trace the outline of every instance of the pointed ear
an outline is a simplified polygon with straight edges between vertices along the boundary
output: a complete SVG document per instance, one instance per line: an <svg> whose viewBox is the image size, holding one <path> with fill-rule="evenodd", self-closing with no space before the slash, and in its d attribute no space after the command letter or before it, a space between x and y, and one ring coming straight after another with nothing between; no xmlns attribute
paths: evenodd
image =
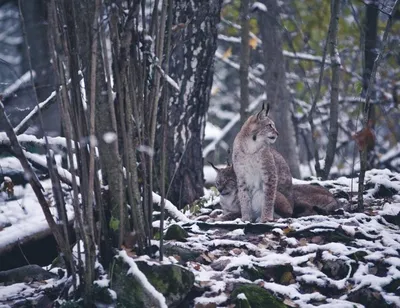
<svg viewBox="0 0 400 308"><path fill-rule="evenodd" d="M261 118L259 117L263 114L262 113L265 109L265 104L263 101L262 109L257 113L256 118L259 119Z"/></svg>
<svg viewBox="0 0 400 308"><path fill-rule="evenodd" d="M265 113L267 117L268 115L270 110L270 106L267 102L267 107Z"/></svg>
<svg viewBox="0 0 400 308"><path fill-rule="evenodd" d="M208 162L212 167L214 170L219 171L219 167L218 169L212 162L208 161Z"/></svg>

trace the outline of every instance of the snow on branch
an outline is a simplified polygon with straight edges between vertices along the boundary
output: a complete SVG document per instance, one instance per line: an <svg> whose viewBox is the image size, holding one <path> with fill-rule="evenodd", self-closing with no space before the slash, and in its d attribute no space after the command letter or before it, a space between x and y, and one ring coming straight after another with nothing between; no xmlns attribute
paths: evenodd
<svg viewBox="0 0 400 308"><path fill-rule="evenodd" d="M175 218L180 221L187 222L189 222L192 221L181 212L177 209L175 205L172 204L169 200L165 199L164 198L165 204L165 209ZM153 203L154 202L160 204L161 204L161 196L157 194L154 192L152 192Z"/></svg>
<svg viewBox="0 0 400 308"><path fill-rule="evenodd" d="M22 144L26 143L25 144L29 143L38 145L43 146L45 145L45 141L42 139L40 139L33 135L26 134L22 134L18 136L17 135L18 142ZM51 137L47 137L49 145L55 146L61 148L66 148L66 141L64 137ZM0 132L0 145L10 145L10 141L6 133L4 132Z"/></svg>
<svg viewBox="0 0 400 308"><path fill-rule="evenodd" d="M215 56L220 60L234 68L238 70L239 70L240 66L236 63L223 56L224 55L217 51L216 50ZM254 81L259 84L259 85L264 86L266 85L264 81L251 73L249 73L249 79Z"/></svg>
<svg viewBox="0 0 400 308"><path fill-rule="evenodd" d="M205 157L212 151L214 151L217 144L220 143L227 133L238 123L240 119L240 115L238 114L236 115L235 115L221 131L220 135L216 138L208 145L206 147L203 151L203 157ZM261 95L250 104L248 108L248 112L252 112L256 109L260 102L267 99L267 97L265 93Z"/></svg>
<svg viewBox="0 0 400 308"><path fill-rule="evenodd" d="M9 96L19 89L23 84L30 82L30 77L31 75L29 71L28 71L19 78L13 83L4 90L3 95L3 99ZM32 76L34 79L36 75L35 71L32 71Z"/></svg>
<svg viewBox="0 0 400 308"><path fill-rule="evenodd" d="M162 68L161 68L159 64L155 64L156 68L158 69L162 76L173 88L179 92L180 90L180 88L177 82L173 80L170 76L166 74Z"/></svg>
<svg viewBox="0 0 400 308"><path fill-rule="evenodd" d="M48 170L47 162L45 158L41 157L40 155L31 153L24 150L24 154L26 157L31 163L31 164L40 166L40 168ZM70 186L72 186L72 177L71 173L67 170L59 166L57 166L57 172L62 182ZM78 176L76 176L76 181L78 186L80 186L80 180Z"/></svg>
<svg viewBox="0 0 400 308"><path fill-rule="evenodd" d="M38 111L39 109L42 111L52 105L50 104L56 101L52 99L56 96L56 91L53 91L47 99L40 103L32 109L32 111L18 124L14 129L15 134L19 135L27 129L28 129L31 122L39 113Z"/></svg>
<svg viewBox="0 0 400 308"><path fill-rule="evenodd" d="M125 250L120 250L119 255L123 260L126 263L130 266L130 268L127 273L132 275L137 279L139 283L144 289L144 291L156 301L159 303L158 307L163 308L168 308L164 295L157 291L152 284L148 281L147 277L143 274L137 266L133 259L129 257Z"/></svg>

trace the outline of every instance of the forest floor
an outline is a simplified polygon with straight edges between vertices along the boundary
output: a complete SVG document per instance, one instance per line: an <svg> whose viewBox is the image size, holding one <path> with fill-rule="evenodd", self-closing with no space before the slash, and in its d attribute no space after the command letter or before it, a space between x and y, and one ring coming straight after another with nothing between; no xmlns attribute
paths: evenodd
<svg viewBox="0 0 400 308"><path fill-rule="evenodd" d="M187 221L175 221L169 217L167 225L178 224L189 233L186 239L166 241L169 247L178 247L182 253L167 253L169 262L181 264L195 274L196 296L190 301L194 307L229 307L232 302L231 292L240 284L252 284L268 291L289 307L400 307L400 195L400 175L386 170L372 170L367 172L365 198L366 208L363 213L352 212L351 208L357 189L357 179L340 178L332 181L311 181L329 188L346 207L347 211L340 210L334 215L284 219L269 224L245 224L238 220L227 222L215 222L209 217L218 213L219 198L213 189L208 190L196 212L186 211ZM44 218L29 186L25 188L16 187L16 200L10 201L0 200L0 248L28 233L44 227ZM36 290L55 285L56 279L41 282L36 288L32 283L21 283L9 286L0 286L0 303L8 303L24 294L34 297ZM192 258L185 258L184 251L198 253ZM43 180L44 187L49 191L51 184Z"/></svg>

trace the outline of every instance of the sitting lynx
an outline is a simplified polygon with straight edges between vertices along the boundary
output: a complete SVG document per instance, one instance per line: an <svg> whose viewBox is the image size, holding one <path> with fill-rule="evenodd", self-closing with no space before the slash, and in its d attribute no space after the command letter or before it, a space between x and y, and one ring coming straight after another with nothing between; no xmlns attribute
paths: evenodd
<svg viewBox="0 0 400 308"><path fill-rule="evenodd" d="M292 184L292 178L288 164L282 156L275 150L270 145L274 143L278 136L278 132L273 121L268 116L269 104L265 110L264 104L262 110L256 115L250 116L244 124L234 140L233 151L233 162L234 172L237 177L237 197L239 201L242 220L247 221L270 221L274 219L274 212L275 206L280 215L286 216L292 216L294 207L293 198L297 199L297 212L301 209L303 213L311 213L314 208L310 209L309 197L311 193L315 193L319 196L325 195L327 191L321 190L317 187L308 186L300 189L297 187L293 191ZM322 196L326 208L337 207L337 202L328 191L329 202Z"/></svg>
<svg viewBox="0 0 400 308"><path fill-rule="evenodd" d="M293 185L292 189L294 206L293 211L293 217L306 216L320 214L327 214L331 213L338 208L338 203L331 193L326 189L319 186L305 184L303 185ZM236 175L231 164L224 168L217 168L211 162L210 164L217 172L217 176L215 181L216 187L220 193L220 202L223 213L222 220L233 220L241 217L240 204L237 193L238 192ZM291 217L287 210L287 206L288 202L285 196L279 192L279 186L278 189L275 202L274 218L285 217ZM254 202L259 202L261 205L262 200L254 200Z"/></svg>
<svg viewBox="0 0 400 308"><path fill-rule="evenodd" d="M289 186L284 191L291 191L292 178L287 163L281 164L275 161L274 155L270 145L274 143L278 136L278 132L273 121L268 116L269 104L265 110L264 104L262 110L256 115L250 116L244 124L234 140L232 158L234 169L237 176L238 197L243 221L256 221L259 217L261 222L270 221L274 220L274 208L278 186L278 182L286 182ZM253 198L262 195L261 202L253 202Z"/></svg>

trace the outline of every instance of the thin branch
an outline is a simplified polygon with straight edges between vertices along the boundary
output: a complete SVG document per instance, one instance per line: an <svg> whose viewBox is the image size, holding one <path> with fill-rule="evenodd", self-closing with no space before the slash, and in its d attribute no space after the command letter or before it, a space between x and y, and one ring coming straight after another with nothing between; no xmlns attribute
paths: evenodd
<svg viewBox="0 0 400 308"><path fill-rule="evenodd" d="M30 126L35 119L35 118L39 116L39 113L45 110L51 106L52 104L56 102L56 100L54 99L56 95L56 91L53 91L49 96L47 99L40 103L32 109L30 113L14 128L14 132L18 135L19 135L26 131Z"/></svg>

